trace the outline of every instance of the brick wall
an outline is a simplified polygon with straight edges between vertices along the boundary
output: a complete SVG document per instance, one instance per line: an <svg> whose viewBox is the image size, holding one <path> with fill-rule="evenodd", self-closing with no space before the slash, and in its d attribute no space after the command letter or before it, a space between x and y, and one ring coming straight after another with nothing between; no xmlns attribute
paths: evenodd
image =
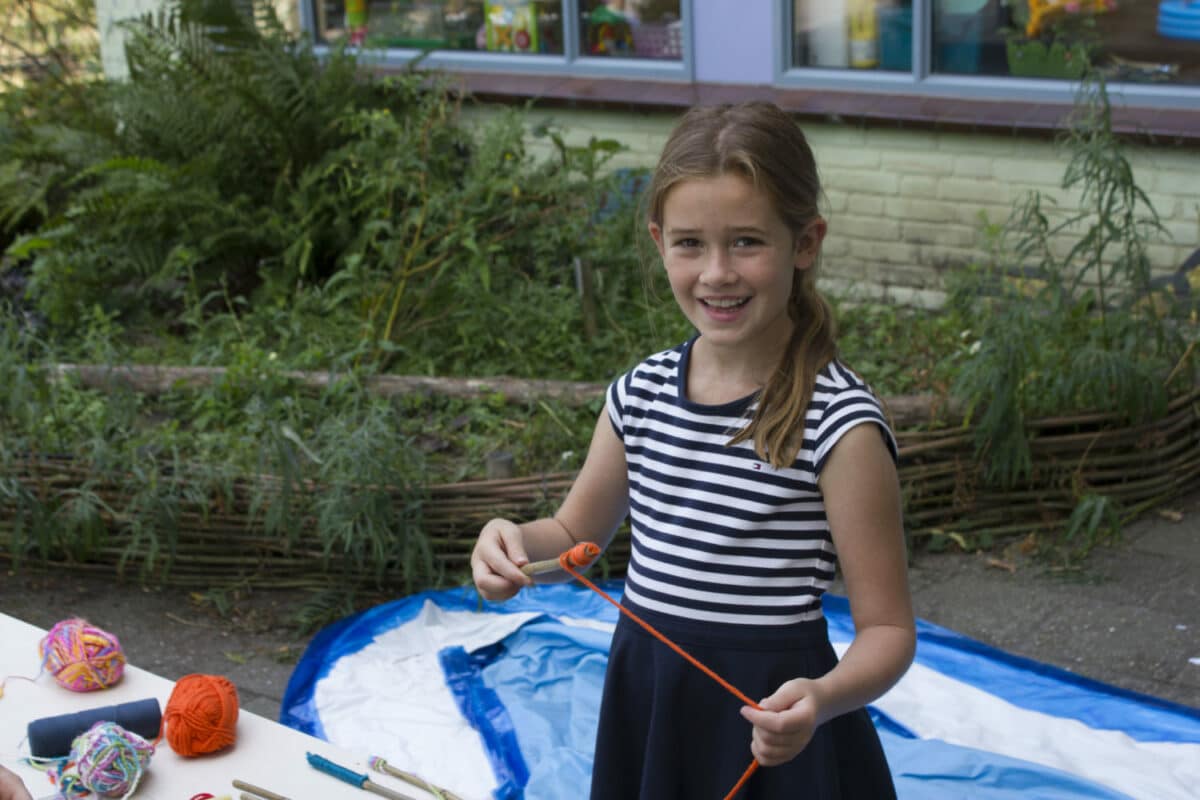
<svg viewBox="0 0 1200 800"><path fill-rule="evenodd" d="M802 123L816 155L827 196L826 209L830 227L823 254L823 284L830 292L887 299L905 304L935 306L942 302L945 272L984 257L983 218L1002 223L1016 199L1034 188L1057 200L1060 209L1074 208L1079 202L1059 188L1068 158L1054 142L1038 136L921 130L809 121ZM1200 149L1133 143L1127 150L1138 183L1148 194L1172 238L1157 238L1150 248L1154 271L1161 274L1173 271L1200 245ZM676 115L554 109L531 112L530 125L551 117L566 129L568 143L584 144L590 136L616 139L630 148L613 159L613 166L652 166ZM534 154L549 154L545 143L530 139ZM486 110L472 110L474 119L488 115ZM1070 247L1066 237L1057 246Z"/></svg>

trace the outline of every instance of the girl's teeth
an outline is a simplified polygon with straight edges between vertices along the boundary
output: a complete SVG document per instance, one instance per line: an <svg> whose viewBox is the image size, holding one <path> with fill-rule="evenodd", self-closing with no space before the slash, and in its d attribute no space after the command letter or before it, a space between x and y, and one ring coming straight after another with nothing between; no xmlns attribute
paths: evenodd
<svg viewBox="0 0 1200 800"><path fill-rule="evenodd" d="M744 299L709 299L702 302L708 305L718 308L732 308L741 305L747 301Z"/></svg>

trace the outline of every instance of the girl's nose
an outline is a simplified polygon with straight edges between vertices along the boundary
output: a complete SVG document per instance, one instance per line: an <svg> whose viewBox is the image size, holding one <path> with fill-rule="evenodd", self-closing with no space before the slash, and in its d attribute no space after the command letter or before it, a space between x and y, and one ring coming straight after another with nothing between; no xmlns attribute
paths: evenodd
<svg viewBox="0 0 1200 800"><path fill-rule="evenodd" d="M733 268L731 255L725 250L721 248L713 248L709 253L700 277L701 282L710 285L719 286L736 282L738 276Z"/></svg>

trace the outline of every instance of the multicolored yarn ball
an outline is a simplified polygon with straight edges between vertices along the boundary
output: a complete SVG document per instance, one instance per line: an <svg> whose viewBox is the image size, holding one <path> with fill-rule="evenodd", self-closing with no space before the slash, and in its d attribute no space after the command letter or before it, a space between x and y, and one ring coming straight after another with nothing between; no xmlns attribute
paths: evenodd
<svg viewBox="0 0 1200 800"><path fill-rule="evenodd" d="M239 700L236 688L232 682L222 676L199 674L182 676L176 683L164 712L165 738L176 753L188 757L215 752L233 744L236 737L236 726L239 708Z"/></svg>
<svg viewBox="0 0 1200 800"><path fill-rule="evenodd" d="M117 637L79 618L71 618L56 623L39 643L39 653L44 669L48 670L60 685L72 691L83 692L107 688L117 683L123 675L126 659Z"/></svg>
<svg viewBox="0 0 1200 800"><path fill-rule="evenodd" d="M129 731L112 722L103 721L97 723L73 740L71 752L58 775L61 794L65 797L78 796L84 789L103 797L115 797L128 798L136 789L155 750L154 746L137 734Z"/></svg>

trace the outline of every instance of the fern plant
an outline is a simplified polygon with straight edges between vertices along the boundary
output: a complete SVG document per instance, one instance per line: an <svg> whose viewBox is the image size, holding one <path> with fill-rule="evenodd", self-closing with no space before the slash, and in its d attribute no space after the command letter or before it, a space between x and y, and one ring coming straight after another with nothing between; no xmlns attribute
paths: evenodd
<svg viewBox="0 0 1200 800"><path fill-rule="evenodd" d="M0 223L11 230L37 218L45 221L10 247L10 256L32 263L31 291L54 322L67 326L82 308L97 302L126 315L145 308L176 308L188 288L202 297L223 283L240 295L263 283L263 274L295 238L297 225L334 227L330 219L291 220L284 212L304 173L347 137L338 120L352 108L383 107L400 96L383 94L360 74L354 58L337 52L321 62L308 46L289 37L267 2L236 3L231 0L179 0L157 15L128 24L129 81L89 87L91 121L64 119L42 131L19 130L9 146L0 150L0 184L13 190L0 207ZM312 260L329 274L338 254L317 251ZM330 238L317 234L308 238L320 242Z"/></svg>

